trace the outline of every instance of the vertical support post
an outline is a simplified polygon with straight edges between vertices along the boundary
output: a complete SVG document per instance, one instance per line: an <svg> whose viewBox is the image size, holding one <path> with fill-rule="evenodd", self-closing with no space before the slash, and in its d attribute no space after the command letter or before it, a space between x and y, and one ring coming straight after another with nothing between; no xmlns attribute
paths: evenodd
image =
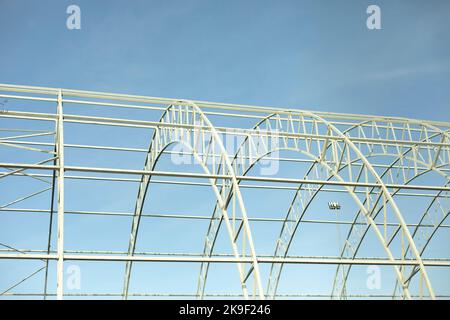
<svg viewBox="0 0 450 320"><path fill-rule="evenodd" d="M57 234L57 300L63 300L63 292L64 284L63 280L64 264L64 147L63 116L62 93L61 88L58 93L57 102L57 117L58 115L57 124L57 142L56 146L57 156L57 167L58 173L57 177L58 193L58 206L57 215L58 219Z"/></svg>

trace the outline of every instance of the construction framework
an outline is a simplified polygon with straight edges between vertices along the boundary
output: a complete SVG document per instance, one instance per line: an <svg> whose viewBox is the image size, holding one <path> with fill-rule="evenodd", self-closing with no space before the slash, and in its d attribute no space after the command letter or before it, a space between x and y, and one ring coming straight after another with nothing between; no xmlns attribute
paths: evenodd
<svg viewBox="0 0 450 320"><path fill-rule="evenodd" d="M437 292L428 270L434 268L450 270L450 257L431 257L426 252L438 232L448 232L450 161L449 122L275 108L62 89L0 84L0 149L0 215L25 214L46 214L49 220L47 247L41 250L18 248L12 244L2 243L0 225L0 258L19 263L28 260L42 260L45 266L2 291L3 297L22 296L63 298L72 296L135 297L163 297L167 296L200 298L223 297L270 299L291 297L356 298L449 298L448 293ZM64 218L68 215L131 216L131 229L126 252L65 249ZM197 232L204 240L203 251L194 254L137 252L136 247L142 217L208 221L208 228ZM66 209L65 184L68 180L80 180L133 183L137 185L134 212L71 210ZM196 263L200 268L195 293L129 293L132 265L137 262ZM122 293L82 293L72 294L64 292L64 262L77 261L119 261L125 263ZM206 187L214 193L214 208L210 215L153 213L144 212L144 204L152 199L149 185L154 184ZM278 291L284 265L332 265L336 268L329 294L288 294ZM76 124L106 128L113 127L143 129L148 136L148 148L121 146L66 143L67 126ZM334 256L294 256L289 254L294 237L305 224L346 226L347 231L339 244L340 252ZM390 266L394 275L392 295L352 294L346 288L353 267L359 265ZM248 189L287 190L293 194L287 213L282 210L272 217L248 215L248 199L243 192ZM145 158L140 167L126 169L118 167L73 165L77 160L64 155L66 150L82 150L140 154ZM333 202L336 195L345 195L356 209L350 213L351 219L315 219L306 214L321 194ZM219 263L237 266L236 280L242 289L240 293L207 293L206 287L210 265ZM278 235L271 255L258 253L251 226L254 221L272 223ZM187 170L174 171L156 170L162 156L174 156L194 159L193 166L201 168L202 172ZM23 184L46 184L45 188L8 201L4 191L14 185L7 182L8 178L21 179ZM42 293L17 292L12 289L40 272L45 272L45 281ZM307 168L283 178L275 174L273 163L295 163ZM368 256L360 251L370 234L385 256L379 257ZM23 201L44 194L49 194L47 208L20 208ZM231 254L222 254L214 252L220 229L226 231ZM400 204L404 198L419 200L426 209L413 215ZM50 292L47 283L52 275L48 264L56 261L56 291ZM261 265L269 265L267 275L262 276ZM15 157L16 150L33 156ZM257 171L263 160L270 165ZM419 289L411 289L413 281L417 281ZM282 156L285 150L296 156ZM226 142L230 140L237 141L232 147Z"/></svg>

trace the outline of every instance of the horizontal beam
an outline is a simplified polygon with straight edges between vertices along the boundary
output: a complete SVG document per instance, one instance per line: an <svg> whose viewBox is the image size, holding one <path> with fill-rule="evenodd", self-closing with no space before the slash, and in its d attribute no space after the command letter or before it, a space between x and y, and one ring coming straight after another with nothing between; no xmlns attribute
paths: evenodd
<svg viewBox="0 0 450 320"><path fill-rule="evenodd" d="M108 146L73 144L64 144L65 149L66 148L113 151L125 152L148 153L148 149L140 148L132 148ZM301 158L279 157L268 156L263 159L273 161L307 163L315 163L316 161L312 159ZM54 143L50 143L33 141L19 141L5 140L0 137L0 141L6 143L22 145L45 146L52 148L54 148ZM389 165L373 163L371 165L375 168L398 169L430 170L429 168L424 166L419 165L413 168L403 165ZM186 151L180 152L169 150L162 150L161 154L194 155L194 153ZM213 158L220 159L224 156L220 154L209 154L208 157ZM351 164L357 167L363 166L365 164L356 161ZM450 172L450 168L439 168L440 171L445 172ZM228 158L232 159L236 156L233 154L228 154ZM248 156L242 156L241 159L252 159ZM196 154L201 157L205 155L202 152ZM342 162L342 166L347 165L347 162ZM330 161L323 161L326 163L333 163Z"/></svg>
<svg viewBox="0 0 450 320"><path fill-rule="evenodd" d="M67 180L87 180L100 181L123 182L138 183L142 180L134 178L118 178L110 177L90 176L68 175L64 177ZM198 182L182 181L168 180L152 179L151 183L160 184L206 187L211 187L210 183ZM256 189L279 190L299 190L298 186L293 187L289 186L269 185L247 184L240 184L240 189ZM438 194L438 195L429 193L397 192L396 196L414 197L439 198L449 198L450 194L444 193ZM1 173L8 174L12 176L30 177L37 178L50 178L53 176L49 174L41 174L31 173L27 174L18 172L14 173L6 172L0 172ZM335 188L329 188L323 187L320 192L347 193L347 191ZM354 190L354 193L359 194L367 194L366 190ZM307 187L301 187L300 190L307 190L312 189ZM369 190L370 195L375 191Z"/></svg>
<svg viewBox="0 0 450 320"><path fill-rule="evenodd" d="M142 213L141 217L155 218L172 219L203 220L221 220L221 218L214 218L210 216L204 215L177 214L149 213ZM105 216L111 216L134 217L134 212L118 212L96 211L89 211L69 210L64 213L70 215L82 215ZM325 220L303 219L302 218L301 223L320 224L347 225L366 225L366 223L360 222L337 220ZM12 208L1 208L0 212L27 213L50 213L50 210L44 209L13 208ZM248 221L263 222L296 222L296 220L279 218L257 217L248 217ZM407 224L408 227L416 227L418 226L426 228L433 228L437 226L430 224ZM376 225L381 226L388 226L399 227L398 223L387 222L387 224L375 222ZM439 228L450 228L450 225L442 224ZM236 216L235 220L239 221L243 219Z"/></svg>
<svg viewBox="0 0 450 320"><path fill-rule="evenodd" d="M154 111L159 111L161 112L167 109L167 106L163 107L151 105L139 105L107 102L101 101L78 100L68 99L62 99L63 104L66 106L70 106L70 104L87 105L120 108ZM204 114L208 116L214 116L235 117L264 120L268 115L249 114L240 112L241 113L220 112L204 110ZM56 99L52 98L43 98L27 96L23 96L0 94L1 98L24 100L45 101L56 102ZM333 124L337 125L354 126L357 124L358 127L371 127L371 122L367 122L365 121L358 123L347 121L338 121L334 120ZM377 129L400 130L405 130L405 126L400 127L391 123L391 125L384 125L381 123L377 123ZM409 127L407 131L414 132L421 132L422 128ZM279 120L284 121L289 120L289 118L284 116L280 116ZM312 119L303 119L307 123L312 123ZM190 113L193 111L187 110L185 111Z"/></svg>
<svg viewBox="0 0 450 320"><path fill-rule="evenodd" d="M150 257L151 260L155 257L179 257L184 258L188 257L203 258L205 257L203 253L188 252L190 253L182 252L158 252L136 251L133 257ZM69 255L96 256L128 257L128 252L122 251L94 250L65 250L64 252L65 256ZM318 259L326 261L333 261L345 259L352 261L354 260L347 258L342 258L338 256L308 256L290 255L279 259L301 260L310 259ZM23 255L26 254L39 254L46 253L46 250L33 249L13 248L7 247L7 249L0 249L0 253L18 253ZM230 258L235 259L234 255L229 253L214 253L208 257L215 258ZM450 258L438 258L434 259L430 258L423 258L424 261L432 262L436 261L440 263L450 263ZM385 261L385 258L365 256L357 259L367 261ZM257 259L270 259L279 258L268 254L258 254ZM251 256L243 254L240 258L251 258ZM57 252L54 250L46 254L53 254ZM416 261L414 260L404 260L407 261ZM403 261L399 259L395 261Z"/></svg>
<svg viewBox="0 0 450 320"><path fill-rule="evenodd" d="M193 129L207 131L211 131L211 127L197 125L173 123L154 121L132 120L130 119L87 116L68 114L64 114L64 122L87 124L122 126L140 128L174 128ZM278 131L258 130L227 127L215 127L216 131L232 135L239 135L246 136L250 135L263 136L268 136L272 137L276 134L278 137L297 138L311 139L325 141L332 140L344 142L345 138L341 136L337 136L321 134L295 133ZM412 145L430 147L449 147L447 143L423 141L416 141L400 140L353 137L347 137L352 141L358 143L376 144L396 146L399 145ZM39 120L56 121L57 118L56 114L28 112L12 111L5 111L0 114L1 117L12 118L34 119Z"/></svg>
<svg viewBox="0 0 450 320"><path fill-rule="evenodd" d="M107 173L114 174L162 176L189 178L210 179L225 179L229 180L234 177L228 175L195 173L158 171L152 170L144 171L146 170L121 169L107 168L70 166L65 166L64 171L88 172ZM319 185L345 186L352 187L377 188L383 187L377 183L361 182L322 180L296 179L284 178L275 178L251 176L236 176L236 179L242 181L254 181L276 183ZM450 187L437 186L421 185L388 184L384 184L387 188L394 189L420 190L437 191L450 191ZM49 165L37 165L29 164L7 163L0 163L0 168L19 168L45 170L58 170L59 166Z"/></svg>
<svg viewBox="0 0 450 320"><path fill-rule="evenodd" d="M302 110L288 108L266 107L237 104L232 104L193 100L189 100L202 108L211 109L217 109L239 111L250 113L263 113L267 114L278 113L288 115L306 113L313 113L324 117L342 119L366 120L370 119L382 121L393 121L401 123L416 123L420 124L425 123L450 127L450 123L445 121L418 120L399 117L393 117L369 115L351 114ZM121 94L76 90L42 87L13 85L7 84L0 84L0 91L21 92L25 93L42 94L56 96L61 89L63 97L81 97L85 98L124 101L146 103L168 106L174 104L178 104L184 101L179 99L154 97L138 95Z"/></svg>
<svg viewBox="0 0 450 320"><path fill-rule="evenodd" d="M174 293L150 292L148 293L128 293L127 297L200 297L199 294L193 293ZM330 294L319 294L297 293L278 294L277 292L274 298L299 298L303 297L306 298L330 298ZM69 293L65 292L63 296L72 297L123 297L123 293ZM4 296L19 296L24 297L29 296L31 297L56 296L56 293L48 293L46 294L33 292L27 293L21 292L15 293L10 292L2 294ZM387 298L392 299L393 295L379 294L346 294L345 298ZM244 298L243 294L235 293L205 293L201 297L227 297ZM411 295L411 298L426 299L431 297L427 295ZM450 298L450 295L441 295L437 294L435 298ZM396 298L402 298L401 296Z"/></svg>
<svg viewBox="0 0 450 320"><path fill-rule="evenodd" d="M189 256L185 257L173 256L136 256L114 255L88 255L64 254L63 259L73 261L100 261L123 262L127 261L140 262L166 262L189 263L253 263L252 257L231 258L223 257L195 257ZM312 258L308 257L302 258L288 258L266 257L257 257L258 263L264 263L303 264L349 265L400 265L411 266L420 265L420 261L408 259L403 260L373 259L369 259L359 258L355 259L335 258ZM36 260L58 260L57 254L10 254L0 254L0 259L13 259ZM450 260L427 260L423 259L424 266L450 267Z"/></svg>

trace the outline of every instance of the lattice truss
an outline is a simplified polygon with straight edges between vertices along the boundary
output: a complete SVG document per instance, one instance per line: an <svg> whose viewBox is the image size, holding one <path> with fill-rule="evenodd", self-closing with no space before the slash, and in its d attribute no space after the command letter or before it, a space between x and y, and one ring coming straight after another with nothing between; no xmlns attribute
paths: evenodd
<svg viewBox="0 0 450 320"><path fill-rule="evenodd" d="M449 122L373 116L306 111L49 88L9 85L0 85L0 294L4 299L18 296L35 298L104 297L110 298L165 297L183 297L200 298L225 297L265 299L315 297L338 299L353 298L444 298L450 295L450 260L448 243L449 185L450 157ZM73 265L80 266L81 287L71 288L68 283L73 275L66 270ZM340 207L330 212L328 202Z"/></svg>

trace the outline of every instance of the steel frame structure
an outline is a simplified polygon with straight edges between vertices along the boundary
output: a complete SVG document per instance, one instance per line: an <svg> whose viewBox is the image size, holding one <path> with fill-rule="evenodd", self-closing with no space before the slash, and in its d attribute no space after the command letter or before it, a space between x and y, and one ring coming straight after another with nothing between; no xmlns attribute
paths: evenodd
<svg viewBox="0 0 450 320"><path fill-rule="evenodd" d="M45 283L43 293L33 296L62 298L69 295L63 291L64 262L70 260L97 261L122 261L126 263L122 293L75 294L71 296L120 296L125 299L136 296L169 296L206 298L215 296L266 299L289 297L325 297L317 294L285 294L277 291L284 264L324 264L337 266L329 298L377 297L373 295L348 295L346 285L353 265L387 265L392 267L396 280L392 295L378 297L405 298L449 298L445 295L435 293L427 268L432 267L450 268L450 259L426 258L424 253L438 230L447 230L450 162L449 122L274 108L62 89L0 84L0 98L24 104L42 104L54 106L55 112L4 109L0 111L0 120L37 121L55 125L52 131L0 127L1 132L10 135L0 137L0 146L47 154L52 157L33 163L0 161L0 181L9 176L49 183L46 188L4 204L0 202L0 214L39 213L49 215L48 244L46 250L34 250L1 244L0 259L29 260L43 260L46 266L35 272L45 271ZM64 249L64 219L66 215L132 216L127 252L73 251ZM167 219L205 219L210 222L205 237L203 252L197 254L136 252L141 217L157 217ZM117 212L65 210L64 182L69 179L77 180L133 182L139 184L133 212ZM201 264L196 293L187 294L129 293L132 265L136 262L191 262ZM143 212L150 183L208 187L214 192L216 204L210 216ZM149 129L153 132L148 149L138 148L65 143L64 129L67 123ZM290 246L300 227L305 224L349 225L339 256L289 256ZM128 169L66 165L64 153L66 149L103 150L146 154L142 168ZM280 212L277 218L249 217L242 189L275 189L293 191L294 196L286 213ZM317 196L324 193L348 195L358 209L351 220L322 220L308 219L306 214ZM236 266L242 292L238 294L213 294L205 292L210 263L228 263ZM253 220L271 223L280 230L273 254L268 256L257 253L250 224ZM253 169L263 159L271 161L301 163L309 168L294 178L255 175ZM64 111L70 105L82 108L118 109L151 111L156 117L150 120L74 114ZM202 167L203 173L164 171L155 169L160 157L165 154L189 155ZM398 197L420 198L427 204L418 221L410 222L398 204ZM52 192L50 209L34 208L11 208L17 203L46 192ZM386 257L361 257L359 251L370 231L374 234ZM231 255L213 253L220 228L225 228L232 251ZM244 120L255 123L251 127L213 125L212 118ZM56 261L56 292L48 293L49 261ZM240 144L229 151L223 139L228 136L240 136ZM422 288L419 294L410 292L410 283L418 277ZM262 263L271 265L267 282L263 279L260 270ZM299 155L293 158L279 156L279 151L288 151ZM26 294L9 292L15 285L3 292L5 296ZM173 145L183 145L183 151L170 150ZM56 234L56 250L51 245L52 234ZM57 222L57 231L51 227L54 217ZM50 136L54 142L43 141ZM32 277L34 273L17 283Z"/></svg>

